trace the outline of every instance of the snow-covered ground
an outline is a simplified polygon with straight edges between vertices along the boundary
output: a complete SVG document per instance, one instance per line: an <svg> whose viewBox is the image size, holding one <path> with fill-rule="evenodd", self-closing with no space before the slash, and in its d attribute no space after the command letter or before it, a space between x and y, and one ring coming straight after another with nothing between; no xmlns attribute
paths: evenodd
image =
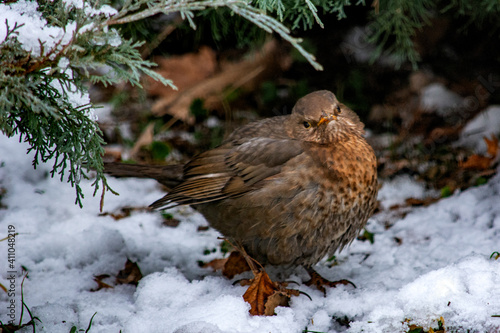
<svg viewBox="0 0 500 333"><path fill-rule="evenodd" d="M315 267L323 276L332 280L349 279L357 285L357 289L347 286L328 290L327 295L303 285L296 286L311 296L311 301L305 296L293 297L289 308L277 308L277 316L252 318L248 313L249 306L241 298L246 288L237 286L217 272L199 267L197 261L209 261L222 255L219 251L203 254L219 247L218 233L214 230L198 231L198 227L207 225L203 217L186 207L172 213L182 222L176 227L162 226L162 218L158 212L135 211L128 217L116 221L110 216L99 216L99 198L92 197L90 183L84 180L82 187L87 190L83 210L74 205L74 188L47 176L48 164L33 170L30 156L25 154L27 146L0 135L0 188L7 190L0 202L0 239L6 236L10 225L15 229L15 269L9 269L7 240L0 242L0 283L10 289L11 271L15 271L15 298L0 290L0 320L7 324L10 300L15 300L17 319L21 311L20 286L22 279L21 265L29 271L23 290L25 303L42 323L37 324L37 332L69 332L72 325L85 330L92 316L96 312L90 332L293 332L301 332L305 329L318 332L408 332L408 323L425 327L437 327L437 320L442 317L449 332L500 332L500 260L489 259L492 252L500 250L500 175L495 176L485 185L457 193L430 206L413 209L407 216L390 221L394 225L386 230L386 214L375 215L369 222L368 229L376 234L374 244L357 240L337 257L338 265L331 268L325 260ZM124 206L146 206L164 194L153 180L110 179L110 184L121 196L106 195L104 208L105 212L117 212ZM423 197L426 193L419 184L406 176L383 185L379 198L385 207L402 201L407 197ZM95 291L94 275L107 274L114 276L123 268L127 258L137 262L144 276L138 286L122 285ZM300 281L308 277L299 267L286 279ZM351 320L350 327L340 325L344 319ZM104 281L113 284L113 279Z"/></svg>

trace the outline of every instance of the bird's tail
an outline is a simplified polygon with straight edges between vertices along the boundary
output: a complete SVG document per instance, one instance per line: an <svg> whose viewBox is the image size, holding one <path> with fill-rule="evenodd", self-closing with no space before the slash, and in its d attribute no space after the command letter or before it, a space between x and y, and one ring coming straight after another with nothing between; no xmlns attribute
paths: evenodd
<svg viewBox="0 0 500 333"><path fill-rule="evenodd" d="M110 175L117 177L151 178L156 180L170 189L177 185L182 181L183 175L183 169L182 165L151 165L131 164L115 162L104 162L104 172Z"/></svg>

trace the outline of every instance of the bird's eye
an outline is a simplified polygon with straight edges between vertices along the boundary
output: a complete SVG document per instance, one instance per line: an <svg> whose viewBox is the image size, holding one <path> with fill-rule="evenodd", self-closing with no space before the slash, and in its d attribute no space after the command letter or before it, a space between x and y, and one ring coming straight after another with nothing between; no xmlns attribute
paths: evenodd
<svg viewBox="0 0 500 333"><path fill-rule="evenodd" d="M341 109L340 106L337 105L336 110L338 113L341 113Z"/></svg>
<svg viewBox="0 0 500 333"><path fill-rule="evenodd" d="M303 124L303 126L307 129L311 127L311 126L310 122L306 121L304 121Z"/></svg>

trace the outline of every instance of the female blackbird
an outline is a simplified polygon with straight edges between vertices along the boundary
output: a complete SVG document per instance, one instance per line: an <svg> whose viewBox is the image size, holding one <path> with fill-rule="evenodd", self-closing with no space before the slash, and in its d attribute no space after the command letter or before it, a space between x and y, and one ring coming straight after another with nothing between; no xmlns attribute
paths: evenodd
<svg viewBox="0 0 500 333"><path fill-rule="evenodd" d="M237 129L218 147L196 156L182 168L175 166L153 168L145 166L128 166L128 172L107 164L106 171L118 176L138 175L155 178L172 189L168 194L150 206L157 210L178 205L191 205L206 217L208 222L232 242L243 247L249 255L262 264L285 265L302 265L308 269L326 255L331 255L353 241L374 211L378 187L377 182L376 158L372 149L363 137L363 124L355 113L337 100L333 93L324 90L311 93L298 100L290 115L275 117L254 122Z"/></svg>

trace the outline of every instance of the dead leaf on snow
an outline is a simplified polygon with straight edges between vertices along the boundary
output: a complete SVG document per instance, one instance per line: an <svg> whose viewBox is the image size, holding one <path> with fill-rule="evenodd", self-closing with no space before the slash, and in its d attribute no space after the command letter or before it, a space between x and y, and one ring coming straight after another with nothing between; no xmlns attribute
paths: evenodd
<svg viewBox="0 0 500 333"><path fill-rule="evenodd" d="M139 281L140 280L141 280L143 276L137 264L138 263L133 262L129 259L128 258L125 264L125 268L118 273L116 279L116 283L119 284L130 284L137 285Z"/></svg>
<svg viewBox="0 0 500 333"><path fill-rule="evenodd" d="M244 300L251 305L250 314L253 315L265 315L267 316L274 315L275 308L278 306L288 306L289 300L291 296L299 296L299 290L288 289L278 283L273 282L265 271L259 271L251 281L251 284L243 296Z"/></svg>
<svg viewBox="0 0 500 333"><path fill-rule="evenodd" d="M252 279L252 283L247 290L243 296L244 300L251 305L250 314L255 315L264 315L266 311L265 305L269 297L276 292L276 288L272 281L266 272L261 271Z"/></svg>
<svg viewBox="0 0 500 333"><path fill-rule="evenodd" d="M197 231L200 232L206 231L209 230L209 226L205 225L206 226L198 226Z"/></svg>
<svg viewBox="0 0 500 333"><path fill-rule="evenodd" d="M430 205L440 200L442 198L438 197L428 197L423 199L411 198L407 198L405 201L406 205L411 206L423 206L425 207Z"/></svg>
<svg viewBox="0 0 500 333"><path fill-rule="evenodd" d="M228 260L228 258L223 258L225 259L215 259L203 265L202 268L211 268L215 271L222 270Z"/></svg>
<svg viewBox="0 0 500 333"><path fill-rule="evenodd" d="M117 221L130 216L132 212L137 211L143 211L148 212L151 210L147 207L124 207L120 208L119 212L104 212L98 215L101 216L110 216L116 221Z"/></svg>
<svg viewBox="0 0 500 333"><path fill-rule="evenodd" d="M98 287L90 291L98 291L102 289L107 289L112 288L114 287L102 281L105 279L111 276L107 274L102 274L100 275L94 276L94 280L98 285Z"/></svg>
<svg viewBox="0 0 500 333"><path fill-rule="evenodd" d="M279 306L283 306L288 307L289 305L290 297L291 296L279 291L276 291L275 293L268 297L267 301L265 304L264 316L271 316L275 314L275 308Z"/></svg>
<svg viewBox="0 0 500 333"><path fill-rule="evenodd" d="M215 259L207 263L206 263L201 267L206 268L211 268L215 271L222 270L222 274L229 279L231 279L235 276L241 273L251 270L246 261L239 251L233 251L228 258L220 259Z"/></svg>
<svg viewBox="0 0 500 333"><path fill-rule="evenodd" d="M176 227L180 224L180 220L173 218L168 218L164 217L163 219L162 226L175 228Z"/></svg>
<svg viewBox="0 0 500 333"><path fill-rule="evenodd" d="M493 159L497 157L499 146L499 142L498 138L494 135L491 135L491 140L486 137L484 137L484 140L487 146L487 152Z"/></svg>
<svg viewBox="0 0 500 333"><path fill-rule="evenodd" d="M231 280L235 275L251 270L251 269L245 259L239 251L233 251L228 258L224 265L222 274Z"/></svg>
<svg viewBox="0 0 500 333"><path fill-rule="evenodd" d="M498 154L499 142L498 138L496 136L492 135L490 140L486 137L483 138L487 146L487 153L489 156L480 155L476 154L472 155L464 162L460 162L459 166L464 169L479 170L486 170L493 166L494 163Z"/></svg>

